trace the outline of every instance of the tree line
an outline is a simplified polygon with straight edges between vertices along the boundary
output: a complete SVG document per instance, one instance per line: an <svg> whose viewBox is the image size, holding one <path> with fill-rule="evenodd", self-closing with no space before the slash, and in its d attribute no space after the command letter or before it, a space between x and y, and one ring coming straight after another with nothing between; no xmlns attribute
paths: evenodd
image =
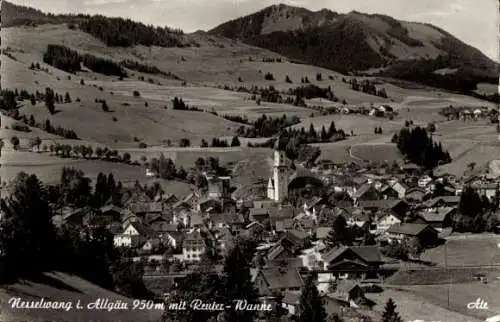
<svg viewBox="0 0 500 322"><path fill-rule="evenodd" d="M374 83L369 80L364 80L360 82L357 81L357 79L353 78L349 81L349 85L352 90L356 91L360 91L367 94L384 98L388 98L385 88L378 89L376 88ZM344 77L342 81L347 82Z"/></svg>
<svg viewBox="0 0 500 322"><path fill-rule="evenodd" d="M83 63L86 67L95 72L110 76L127 77L127 74L118 63L116 63L111 60L102 58L89 54L80 55L77 51L71 49L63 45L49 44L46 51L43 56L43 61L48 64L58 69L60 69L69 73L73 73L81 71L81 63Z"/></svg>
<svg viewBox="0 0 500 322"><path fill-rule="evenodd" d="M103 41L107 46L127 47L137 45L168 47L184 47L182 39L183 32L179 29L174 29L167 27L155 27L127 19L119 18L111 18L99 15L89 17L79 24L80 29Z"/></svg>
<svg viewBox="0 0 500 322"><path fill-rule="evenodd" d="M451 158L450 153L443 149L441 143L435 143L425 128L421 128L417 126L413 129L405 127L393 136L392 142L397 144L398 150L412 162L427 169L432 169L441 164L445 164L451 162Z"/></svg>
<svg viewBox="0 0 500 322"><path fill-rule="evenodd" d="M282 117L270 117L264 114L252 123L252 127L247 127L241 126L237 131L238 136L255 138L260 137L270 137L280 133L284 129L290 126L300 123L300 119L296 116L289 117L285 114L282 115Z"/></svg>
<svg viewBox="0 0 500 322"><path fill-rule="evenodd" d="M180 78L174 74L170 72L165 72L159 69L155 66L141 63L140 62L128 59L127 59L120 61L119 65L132 70L144 73L151 74L156 74L164 76L173 79L180 80Z"/></svg>
<svg viewBox="0 0 500 322"><path fill-rule="evenodd" d="M28 119L25 115L21 115L20 119L23 123L32 127L38 128L48 133L63 137L63 138L75 140L80 140L80 139L74 130L64 128L60 126L53 126L50 121L51 120L46 120L42 123L37 122L32 114Z"/></svg>

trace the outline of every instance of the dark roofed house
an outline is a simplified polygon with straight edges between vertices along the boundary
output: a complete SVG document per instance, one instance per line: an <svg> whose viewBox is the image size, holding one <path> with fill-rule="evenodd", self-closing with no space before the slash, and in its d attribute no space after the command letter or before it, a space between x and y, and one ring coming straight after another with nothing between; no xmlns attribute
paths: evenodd
<svg viewBox="0 0 500 322"><path fill-rule="evenodd" d="M381 200L368 200L359 202L359 207L367 211L376 212L380 210L390 210L397 214L398 216L402 217L406 216L407 212L409 211L409 207L407 203L402 200L394 199L385 199Z"/></svg>
<svg viewBox="0 0 500 322"><path fill-rule="evenodd" d="M427 194L427 193L424 188L418 187L412 187L412 188L407 189L405 199L410 202L412 202L421 203L424 199Z"/></svg>
<svg viewBox="0 0 500 322"><path fill-rule="evenodd" d="M255 281L258 291L261 296L270 296L277 292L281 293L288 291L300 291L304 284L302 277L297 269L271 268L264 268L258 272Z"/></svg>
<svg viewBox="0 0 500 322"><path fill-rule="evenodd" d="M423 247L430 247L439 244L438 231L427 224L409 223L405 223L403 224L396 224L390 227L386 232L386 234L390 239L401 240L405 238L409 238L414 237L418 239Z"/></svg>
<svg viewBox="0 0 500 322"><path fill-rule="evenodd" d="M452 216L457 212L457 208L453 207L444 207L435 210L437 211L425 211L417 213L417 218L411 221L411 223L427 224L439 231L440 230L447 227L450 227L452 223Z"/></svg>
<svg viewBox="0 0 500 322"><path fill-rule="evenodd" d="M342 277L347 278L358 278L362 279L369 278L374 278L378 277L378 272L379 268L383 263L379 250L377 246L342 246L330 250L321 257L324 264L324 269L332 271L338 278Z"/></svg>

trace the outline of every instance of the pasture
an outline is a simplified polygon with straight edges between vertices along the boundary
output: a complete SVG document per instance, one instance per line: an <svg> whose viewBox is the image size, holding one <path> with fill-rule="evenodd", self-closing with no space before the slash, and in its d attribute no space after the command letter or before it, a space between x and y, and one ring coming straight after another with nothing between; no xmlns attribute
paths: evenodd
<svg viewBox="0 0 500 322"><path fill-rule="evenodd" d="M491 284L470 283L464 284L436 285L423 285L401 286L396 287L395 289L404 293L408 293L425 299L425 302L433 304L467 316L474 317L483 320L500 312L500 297L498 296L499 290L498 286L493 283ZM467 304L475 301L479 298L488 303L488 309L479 310L477 309L468 309ZM451 319L446 321L456 321ZM449 306L448 303L448 296L449 298Z"/></svg>
<svg viewBox="0 0 500 322"><path fill-rule="evenodd" d="M385 304L389 298L393 299L397 307L396 309L404 321L410 321L419 320L428 321L459 322L479 322L481 320L455 312L448 310L441 306L435 304L420 296L408 292L387 288L381 293L370 293L366 296L377 303L373 310L383 313Z"/></svg>
<svg viewBox="0 0 500 322"><path fill-rule="evenodd" d="M500 265L500 236L492 234L482 234L480 235L466 234L448 236L445 244L440 246L426 251L421 257L422 260L429 261L435 263L439 266L445 266L445 254L449 266L469 266L492 265Z"/></svg>

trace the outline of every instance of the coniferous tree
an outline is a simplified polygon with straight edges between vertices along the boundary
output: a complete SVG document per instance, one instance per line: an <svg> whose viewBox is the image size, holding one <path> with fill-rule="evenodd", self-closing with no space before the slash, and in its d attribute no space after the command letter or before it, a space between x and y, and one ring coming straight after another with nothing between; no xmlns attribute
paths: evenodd
<svg viewBox="0 0 500 322"><path fill-rule="evenodd" d="M248 241L238 240L225 259L222 279L224 302L228 305L232 305L232 309L226 311L225 316L228 321L232 321L253 322L256 312L238 310L234 310L234 300L237 299L245 300L249 303L257 303L258 299L258 294L251 279L250 270L251 263L255 249L254 242Z"/></svg>
<svg viewBox="0 0 500 322"><path fill-rule="evenodd" d="M315 284L313 275L311 274L306 280L300 296L300 314L298 317L297 322L327 322L327 315L323 303L323 301Z"/></svg>
<svg viewBox="0 0 500 322"><path fill-rule="evenodd" d="M332 228L329 232L325 241L325 244L330 248L343 245L348 246L352 245L352 237L348 227L345 219L342 215L338 215L333 222Z"/></svg>
<svg viewBox="0 0 500 322"><path fill-rule="evenodd" d="M234 136L232 139L231 143L231 147L237 147L241 145L240 141L239 140L238 136Z"/></svg>
<svg viewBox="0 0 500 322"><path fill-rule="evenodd" d="M398 312L396 312L396 306L392 298L389 298L387 302L386 303L384 312L382 318L381 322L403 322L402 318L400 317Z"/></svg>
<svg viewBox="0 0 500 322"><path fill-rule="evenodd" d="M47 270L51 270L54 263L55 230L52 224L52 213L48 201L46 191L36 176L20 172L10 184L11 195L1 202L3 216L0 222L0 256L2 263L0 270L0 280L4 283L11 283L21 277L31 277Z"/></svg>

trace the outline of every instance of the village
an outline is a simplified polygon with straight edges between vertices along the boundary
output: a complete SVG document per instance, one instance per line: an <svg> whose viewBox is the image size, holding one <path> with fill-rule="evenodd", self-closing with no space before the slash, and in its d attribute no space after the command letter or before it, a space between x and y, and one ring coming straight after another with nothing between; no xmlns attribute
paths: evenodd
<svg viewBox="0 0 500 322"><path fill-rule="evenodd" d="M279 297L281 307L291 316L299 314L299 300L305 274L315 273L318 291L324 297L327 314L340 314L346 310L368 309L375 304L364 295L381 286L398 270L423 270L431 268L436 264L420 260L421 253L445 243L454 228L461 229L453 222L460 207L462 191L469 188L492 205L498 204L499 182L484 176L475 176L463 179L448 175L436 177L412 163L393 164L385 168L367 168L357 164L334 164L323 159L311 168L290 162L277 142L275 147L272 174L265 185L256 185L249 194L238 197L231 184L232 176L221 176L208 172L204 172L208 185L207 189L194 190L189 195L158 194L152 198L139 186L123 195L118 207L111 201L97 211L88 208L72 209L65 208L54 220L55 225L88 226L104 224L113 233L115 246L128 249L132 257L144 265L144 281L154 281L154 290L161 299L174 290L176 283L193 271L210 251L223 259L239 236L245 236L257 240L259 245L253 262L252 279L262 300L267 303ZM498 232L498 219L491 221ZM220 269L220 265L213 265L214 272ZM148 175L155 175L149 168ZM488 283L482 276L481 282Z"/></svg>

